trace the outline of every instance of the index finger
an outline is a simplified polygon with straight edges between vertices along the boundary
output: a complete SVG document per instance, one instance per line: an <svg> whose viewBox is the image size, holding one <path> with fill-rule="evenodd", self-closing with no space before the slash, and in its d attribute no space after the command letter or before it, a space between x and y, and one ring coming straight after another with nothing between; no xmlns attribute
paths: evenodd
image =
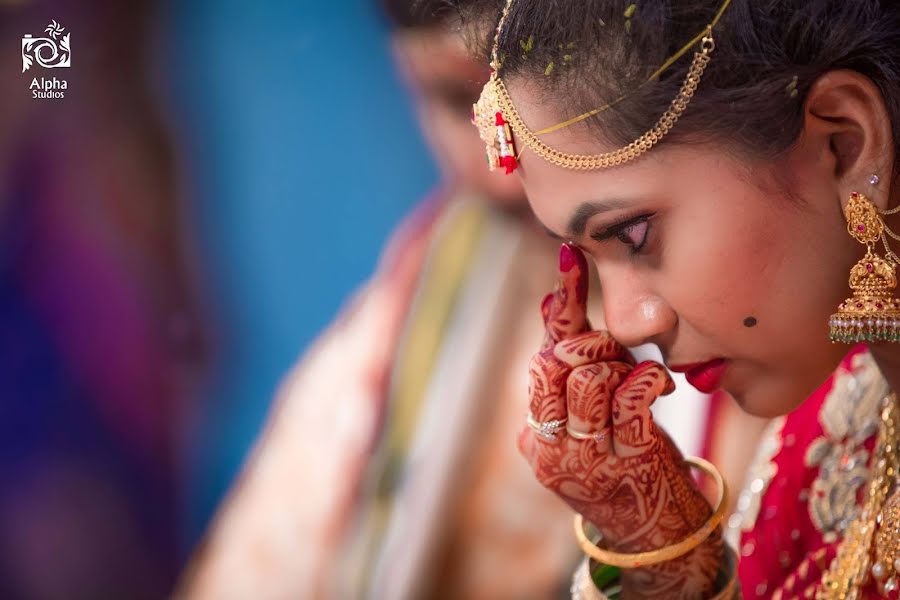
<svg viewBox="0 0 900 600"><path fill-rule="evenodd" d="M545 335L542 349L552 348L558 342L588 330L589 326L586 312L587 308L588 282L588 264L583 254L578 248L566 243L560 247L559 264L559 279L556 290L545 298L541 308L545 326Z"/></svg>

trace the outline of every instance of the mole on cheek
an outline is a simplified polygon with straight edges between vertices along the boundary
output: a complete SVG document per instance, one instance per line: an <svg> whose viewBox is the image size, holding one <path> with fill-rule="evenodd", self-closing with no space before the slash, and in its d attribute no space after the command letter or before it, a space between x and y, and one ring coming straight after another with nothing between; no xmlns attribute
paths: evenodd
<svg viewBox="0 0 900 600"><path fill-rule="evenodd" d="M751 328L757 325L757 319L751 316L746 318L743 322L745 327Z"/></svg>

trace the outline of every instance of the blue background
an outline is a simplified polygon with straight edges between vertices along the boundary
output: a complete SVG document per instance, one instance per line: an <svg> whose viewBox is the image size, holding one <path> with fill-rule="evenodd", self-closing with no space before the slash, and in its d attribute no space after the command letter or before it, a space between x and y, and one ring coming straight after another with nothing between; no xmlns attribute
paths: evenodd
<svg viewBox="0 0 900 600"><path fill-rule="evenodd" d="M417 128L409 101L392 65L386 27L373 0L318 3L282 0L257 3L207 0L169 3L171 27L164 44L188 178L189 197L196 199L191 217L199 237L206 292L214 307L218 349L214 376L197 416L199 423L185 439L186 551L198 539L263 424L276 385L316 334L331 320L347 295L371 273L385 238L404 213L430 189L438 177Z"/></svg>

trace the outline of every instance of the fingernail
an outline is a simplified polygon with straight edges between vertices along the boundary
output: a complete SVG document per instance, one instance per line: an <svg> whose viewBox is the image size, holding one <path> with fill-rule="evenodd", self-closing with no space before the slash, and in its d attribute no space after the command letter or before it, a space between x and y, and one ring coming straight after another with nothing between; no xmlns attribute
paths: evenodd
<svg viewBox="0 0 900 600"><path fill-rule="evenodd" d="M568 244L562 244L560 251L559 262L559 268L560 272L567 273L574 267L577 261L576 256Z"/></svg>

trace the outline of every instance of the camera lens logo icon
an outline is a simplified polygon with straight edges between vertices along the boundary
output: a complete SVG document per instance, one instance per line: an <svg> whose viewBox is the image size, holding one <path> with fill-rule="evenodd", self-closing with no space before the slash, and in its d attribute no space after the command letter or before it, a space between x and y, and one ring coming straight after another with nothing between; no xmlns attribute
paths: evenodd
<svg viewBox="0 0 900 600"><path fill-rule="evenodd" d="M66 68L71 67L71 46L70 33L64 33L66 29L54 20L45 29L46 37L37 37L27 34L22 38L22 49L23 73L31 68L34 64L46 68Z"/></svg>

